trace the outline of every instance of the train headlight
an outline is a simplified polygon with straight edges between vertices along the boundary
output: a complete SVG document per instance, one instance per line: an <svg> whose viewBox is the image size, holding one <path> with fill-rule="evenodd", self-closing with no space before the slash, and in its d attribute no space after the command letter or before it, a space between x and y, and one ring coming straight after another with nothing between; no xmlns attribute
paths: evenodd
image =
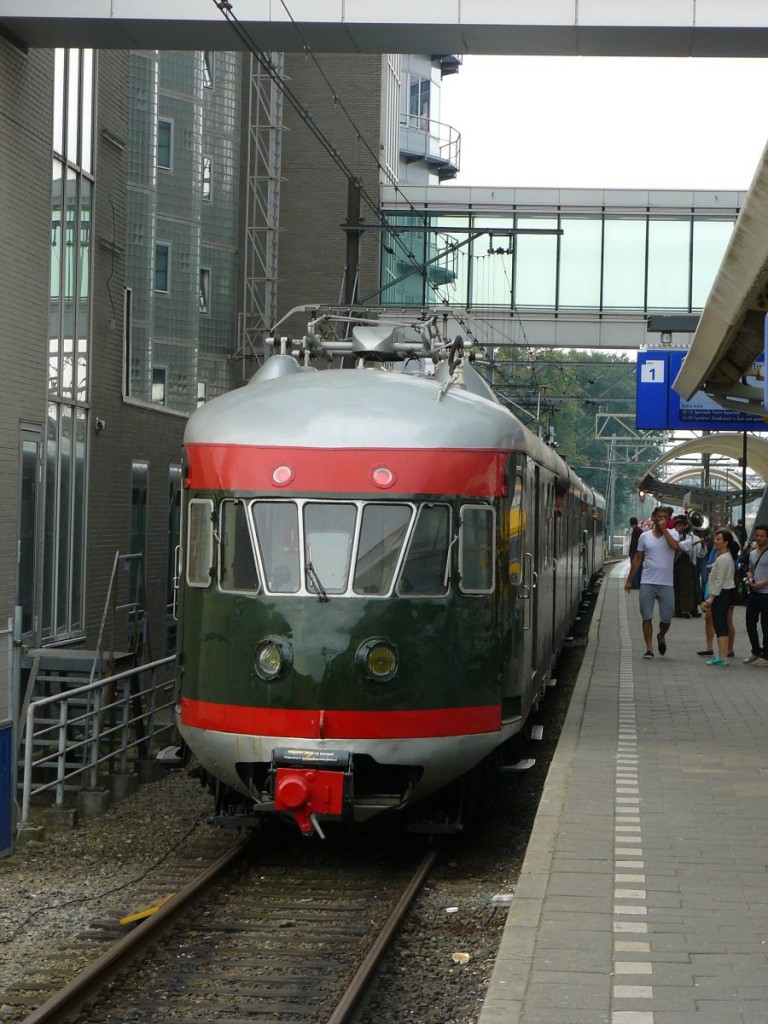
<svg viewBox="0 0 768 1024"><path fill-rule="evenodd" d="M258 643L254 651L254 665L256 672L261 679L269 682L284 678L292 666L293 659L292 650L289 643L284 638L271 636L265 638Z"/></svg>
<svg viewBox="0 0 768 1024"><path fill-rule="evenodd" d="M373 638L362 643L356 652L356 662L364 668L369 679L380 682L385 682L391 680L397 672L399 665L399 659L397 648L387 641L379 638Z"/></svg>

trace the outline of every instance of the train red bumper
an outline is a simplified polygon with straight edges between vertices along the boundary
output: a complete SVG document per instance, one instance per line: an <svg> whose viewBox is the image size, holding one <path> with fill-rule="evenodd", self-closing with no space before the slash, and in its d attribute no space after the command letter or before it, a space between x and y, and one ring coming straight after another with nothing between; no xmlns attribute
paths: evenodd
<svg viewBox="0 0 768 1024"><path fill-rule="evenodd" d="M275 810L292 814L303 833L309 834L318 829L316 815L341 816L343 811L345 776L345 772L321 770L313 768L295 768L281 767L276 769L275 786Z"/></svg>

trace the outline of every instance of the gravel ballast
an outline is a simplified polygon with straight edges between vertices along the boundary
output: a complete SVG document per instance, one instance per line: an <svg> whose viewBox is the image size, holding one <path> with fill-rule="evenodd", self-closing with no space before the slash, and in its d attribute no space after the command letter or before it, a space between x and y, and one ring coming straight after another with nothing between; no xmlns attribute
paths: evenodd
<svg viewBox="0 0 768 1024"><path fill-rule="evenodd" d="M234 835L206 822L213 809L213 797L182 769L172 769L160 780L140 786L137 791L111 806L104 816L84 818L76 826L18 846L11 856L0 860L0 1024L17 1024L45 999L57 980L62 984L104 950L112 935L98 927L141 909L191 879L205 849L205 860L231 846ZM379 984L359 1017L363 1024L475 1024L490 976L541 793L583 654L584 641L576 641L559 661L557 687L549 688L537 721L544 723L544 739L529 746L537 764L528 773L505 775L488 788L482 814L457 835L442 840L439 863L410 912L401 936L381 968ZM306 841L308 857L315 840Z"/></svg>

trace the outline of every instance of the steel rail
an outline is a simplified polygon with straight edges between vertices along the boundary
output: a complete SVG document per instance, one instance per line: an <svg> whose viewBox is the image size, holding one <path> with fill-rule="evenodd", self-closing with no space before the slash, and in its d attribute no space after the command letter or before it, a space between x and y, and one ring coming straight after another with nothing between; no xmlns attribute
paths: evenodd
<svg viewBox="0 0 768 1024"><path fill-rule="evenodd" d="M103 987L137 958L144 954L148 945L157 939L187 908L191 900L213 882L225 870L243 856L247 847L253 842L254 836L248 835L218 859L204 872L184 887L157 910L95 960L70 982L24 1019L23 1024L42 1024L46 1022L61 1024L72 1019L85 1002L92 1001Z"/></svg>
<svg viewBox="0 0 768 1024"><path fill-rule="evenodd" d="M350 984L328 1020L327 1024L346 1024L369 984L381 959L391 943L403 919L432 868L439 851L436 846L426 855L417 869L387 920L380 930L371 948L355 974Z"/></svg>

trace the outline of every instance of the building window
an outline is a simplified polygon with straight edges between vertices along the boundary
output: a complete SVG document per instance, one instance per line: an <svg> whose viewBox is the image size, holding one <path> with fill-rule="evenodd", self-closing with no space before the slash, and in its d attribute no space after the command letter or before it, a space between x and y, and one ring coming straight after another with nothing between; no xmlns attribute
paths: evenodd
<svg viewBox="0 0 768 1024"><path fill-rule="evenodd" d="M207 396L206 389L206 382L202 381L197 381L197 397L196 404L197 408L201 407L206 401Z"/></svg>
<svg viewBox="0 0 768 1024"><path fill-rule="evenodd" d="M215 56L214 51L203 51L202 60L203 82L204 87L212 89L214 85Z"/></svg>
<svg viewBox="0 0 768 1024"><path fill-rule="evenodd" d="M212 157L204 155L202 159L202 198L203 202L212 202Z"/></svg>
<svg viewBox="0 0 768 1024"><path fill-rule="evenodd" d="M558 251L556 234L558 226L556 218L519 217L515 226L522 232L516 240L514 284L515 288L513 300L515 306L554 306L556 298L557 264ZM537 231L552 233L548 234L525 233Z"/></svg>
<svg viewBox="0 0 768 1024"><path fill-rule="evenodd" d="M691 270L692 217L674 219L650 218L648 226L647 291L645 306L649 309L672 309L687 310L689 306L689 278Z"/></svg>
<svg viewBox="0 0 768 1024"><path fill-rule="evenodd" d="M17 604L22 610L22 633L30 640L37 625L36 620L37 603L36 592L37 547L39 534L39 514L41 431L37 426L21 426L21 482L19 506L18 572L17 577Z"/></svg>
<svg viewBox="0 0 768 1024"><path fill-rule="evenodd" d="M647 225L646 219L617 216L607 216L604 224L603 281L602 308L607 309L615 308L643 310L645 301L646 247Z"/></svg>
<svg viewBox="0 0 768 1024"><path fill-rule="evenodd" d="M173 123L169 120L163 119L159 119L158 124L157 166L164 169L171 169L172 163L172 135Z"/></svg>
<svg viewBox="0 0 768 1024"><path fill-rule="evenodd" d="M155 290L166 293L170 291L170 246L166 243L157 243L155 247Z"/></svg>
<svg viewBox="0 0 768 1024"><path fill-rule="evenodd" d="M210 289L210 276L211 272L209 268L200 268L199 277L199 312L202 314L209 314Z"/></svg>
<svg viewBox="0 0 768 1024"><path fill-rule="evenodd" d="M694 218L693 231L693 252L691 309L700 309L704 306L708 293L715 278L732 233L734 225L733 221L721 220L713 220Z"/></svg>
<svg viewBox="0 0 768 1024"><path fill-rule="evenodd" d="M43 641L81 636L84 626L85 571L85 508L88 429L89 356L91 333L91 243L90 218L93 190L93 94L94 60L92 50L58 49L54 53L53 142L49 318L48 379L49 401L45 439L45 487L42 620L40 636Z"/></svg>
<svg viewBox="0 0 768 1024"><path fill-rule="evenodd" d="M167 368L163 366L152 366L152 403L164 406L166 404L167 384Z"/></svg>
<svg viewBox="0 0 768 1024"><path fill-rule="evenodd" d="M411 126L427 131L430 115L430 91L431 81L409 73L408 78L408 121Z"/></svg>

